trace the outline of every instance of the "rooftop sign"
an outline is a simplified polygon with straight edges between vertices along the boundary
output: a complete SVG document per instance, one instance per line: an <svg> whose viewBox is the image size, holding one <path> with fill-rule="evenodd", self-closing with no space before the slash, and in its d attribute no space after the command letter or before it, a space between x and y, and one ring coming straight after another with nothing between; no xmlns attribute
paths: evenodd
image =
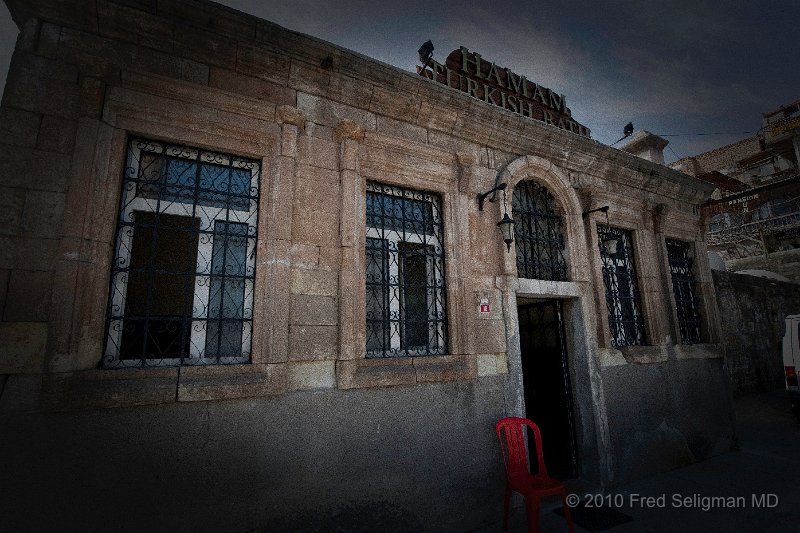
<svg viewBox="0 0 800 533"><path fill-rule="evenodd" d="M528 80L522 75L517 75L507 68L498 67L494 62L489 62L481 58L480 54L471 52L463 46L449 54L444 65L437 62L431 58L427 60L426 67L417 66L417 73L428 78L463 92L472 97L535 120L588 137L591 130L572 119L571 112L566 105L565 97Z"/></svg>

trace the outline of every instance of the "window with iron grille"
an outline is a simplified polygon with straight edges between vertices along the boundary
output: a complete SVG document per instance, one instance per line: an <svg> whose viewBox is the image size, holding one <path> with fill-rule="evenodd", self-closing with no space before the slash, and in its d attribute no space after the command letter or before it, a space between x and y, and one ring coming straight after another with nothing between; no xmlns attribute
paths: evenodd
<svg viewBox="0 0 800 533"><path fill-rule="evenodd" d="M109 294L103 367L200 365L250 362L260 164L255 160L184 146L141 139L130 139L122 187Z"/></svg>
<svg viewBox="0 0 800 533"><path fill-rule="evenodd" d="M645 343L643 316L641 312L641 303L634 263L631 232L620 229L598 224L597 228L610 330L611 334L611 346L616 347L632 345L640 345Z"/></svg>
<svg viewBox="0 0 800 533"><path fill-rule="evenodd" d="M690 254L690 243L666 238L667 253L678 320L680 336L682 344L695 344L701 341L701 325L698 301L695 288L696 284L693 272L693 260Z"/></svg>
<svg viewBox="0 0 800 533"><path fill-rule="evenodd" d="M516 258L518 277L523 278L559 281L567 281L567 268L564 254L565 242L562 232L562 217L556 212L554 198L545 187L533 181L524 181L517 184L514 191L512 201L516 249Z"/></svg>
<svg viewBox="0 0 800 533"><path fill-rule="evenodd" d="M366 292L366 357L390 357L446 354L447 349L447 335L442 212L440 197L435 194L372 182L368 182L366 196L366 231L365 248Z"/></svg>

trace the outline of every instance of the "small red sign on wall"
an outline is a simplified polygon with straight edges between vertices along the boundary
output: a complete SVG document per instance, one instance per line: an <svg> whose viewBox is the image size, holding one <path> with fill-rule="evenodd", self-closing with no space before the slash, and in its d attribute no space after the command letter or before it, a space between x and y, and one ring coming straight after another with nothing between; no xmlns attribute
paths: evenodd
<svg viewBox="0 0 800 533"><path fill-rule="evenodd" d="M490 313L491 311L490 304L486 303L481 303L480 306L480 313Z"/></svg>

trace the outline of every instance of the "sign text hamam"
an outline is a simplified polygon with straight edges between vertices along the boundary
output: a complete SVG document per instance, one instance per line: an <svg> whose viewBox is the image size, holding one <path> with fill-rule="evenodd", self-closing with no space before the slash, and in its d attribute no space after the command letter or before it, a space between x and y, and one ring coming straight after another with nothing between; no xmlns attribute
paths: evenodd
<svg viewBox="0 0 800 533"><path fill-rule="evenodd" d="M566 105L565 97L527 80L525 76L515 74L510 69L499 67L494 63L482 60L480 54L472 52L463 47L450 53L443 65L430 58L427 65L431 70L418 66L416 71L425 77L459 90L475 98L520 114L526 117L588 137L590 136L590 130L572 119L570 110Z"/></svg>

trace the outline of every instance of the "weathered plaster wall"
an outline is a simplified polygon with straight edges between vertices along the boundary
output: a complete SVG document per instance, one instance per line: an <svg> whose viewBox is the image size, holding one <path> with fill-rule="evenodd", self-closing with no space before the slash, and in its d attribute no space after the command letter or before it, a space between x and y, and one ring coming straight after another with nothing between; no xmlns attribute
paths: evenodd
<svg viewBox="0 0 800 533"><path fill-rule="evenodd" d="M128 531L293 531L344 531L370 529L397 531L463 531L499 520L502 512L502 466L492 424L504 414L501 378L493 377L470 382L420 385L368 390L297 392L280 396L222 402L201 402L52 414L18 413L0 415L4 436L0 441L0 514L4 531L51 531L120 529Z"/></svg>
<svg viewBox="0 0 800 533"><path fill-rule="evenodd" d="M800 314L800 285L751 276L714 270L713 275L723 332L726 367L736 395L753 392L770 390L785 386L783 369L782 348L785 315Z"/></svg>
<svg viewBox="0 0 800 533"><path fill-rule="evenodd" d="M721 359L678 359L671 353L667 361L652 364L611 366L603 368L603 381L611 440L612 460L615 464L612 484L619 484L648 475L655 471L666 471L731 450L735 442L734 418L730 409L731 391L723 371Z"/></svg>

